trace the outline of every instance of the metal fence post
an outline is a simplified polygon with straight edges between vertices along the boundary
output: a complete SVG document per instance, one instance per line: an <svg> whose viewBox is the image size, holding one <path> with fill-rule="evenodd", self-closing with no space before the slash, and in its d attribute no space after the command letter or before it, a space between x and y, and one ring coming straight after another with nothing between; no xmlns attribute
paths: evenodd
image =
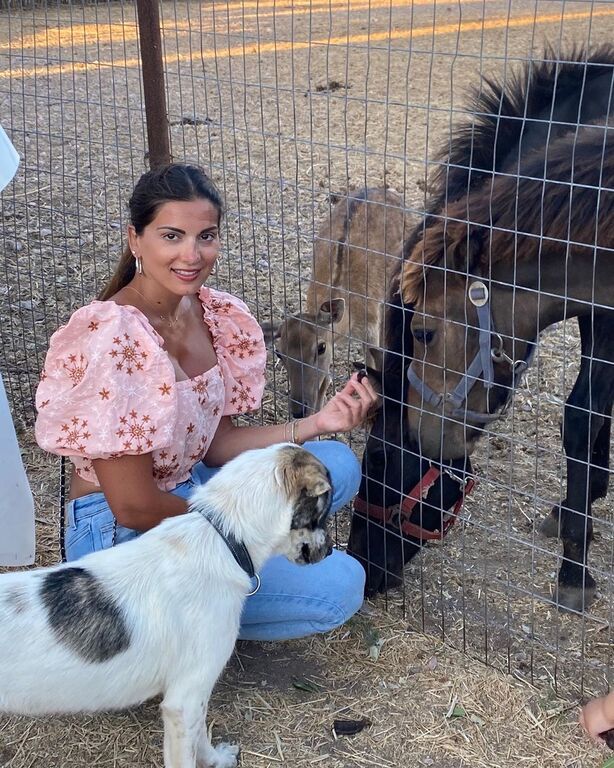
<svg viewBox="0 0 614 768"><path fill-rule="evenodd" d="M150 169L171 162L168 120L167 116L165 87L159 8L158 0L136 0L138 20L143 88L144 93Z"/></svg>

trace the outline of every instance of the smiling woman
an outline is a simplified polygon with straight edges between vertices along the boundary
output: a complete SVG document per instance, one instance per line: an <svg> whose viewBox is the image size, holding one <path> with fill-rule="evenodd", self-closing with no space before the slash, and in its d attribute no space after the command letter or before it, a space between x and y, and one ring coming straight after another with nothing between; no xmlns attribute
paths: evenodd
<svg viewBox="0 0 614 768"><path fill-rule="evenodd" d="M360 470L352 451L338 441L308 442L317 436L351 429L360 424L377 396L368 381L359 382L356 373L321 411L287 425L235 426L231 417L258 409L264 388L266 353L261 329L241 299L205 286L220 252L219 231L223 207L220 195L201 167L174 163L144 174L131 197L127 245L110 282L97 300L81 308L53 335L37 394L36 438L44 449L70 457L74 466L65 516L65 549L69 560L133 539L165 518L186 513L188 498L197 486L207 482L223 464L247 450L284 442L302 443L327 466L331 479L333 512L349 501L359 488ZM248 599L242 619L241 637L252 639L284 639L325 631L345 622L361 605L365 573L356 561L338 550L317 565L301 567L277 556L263 567L260 591Z"/></svg>

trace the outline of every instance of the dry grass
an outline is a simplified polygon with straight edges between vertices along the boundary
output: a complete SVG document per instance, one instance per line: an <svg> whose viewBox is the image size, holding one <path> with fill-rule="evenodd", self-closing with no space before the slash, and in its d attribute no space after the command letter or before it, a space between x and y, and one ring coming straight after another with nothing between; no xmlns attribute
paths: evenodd
<svg viewBox="0 0 614 768"><path fill-rule="evenodd" d="M227 739L242 744L242 764L251 768L291 765L295 768L325 765L329 768L428 766L439 768L516 768L519 764L539 768L598 766L605 755L586 740L576 723L578 710L573 702L557 697L548 683L535 686L490 668L432 637L415 630L414 624L404 616L398 596L385 606L384 598L366 603L362 613L334 633L286 643L239 643L211 701L209 722L214 741ZM0 765L4 768L80 768L85 765L130 767L161 766L161 723L156 700L126 713L35 719L0 716ZM38 565L57 561L57 464L30 445L27 456L37 509ZM371 724L355 736L335 736L332 729L335 719L367 719Z"/></svg>

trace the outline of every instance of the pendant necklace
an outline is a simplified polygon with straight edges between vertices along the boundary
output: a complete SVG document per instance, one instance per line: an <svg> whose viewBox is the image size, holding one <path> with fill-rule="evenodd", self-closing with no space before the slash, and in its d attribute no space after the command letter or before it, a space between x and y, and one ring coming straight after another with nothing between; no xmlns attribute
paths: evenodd
<svg viewBox="0 0 614 768"><path fill-rule="evenodd" d="M151 309L156 313L157 317L167 323L170 327L174 327L178 321L179 317L179 306L178 306L176 314L174 318L160 314L158 308L153 305L152 302L139 291L131 285L126 286L126 287L139 295L143 299L150 309Z"/></svg>

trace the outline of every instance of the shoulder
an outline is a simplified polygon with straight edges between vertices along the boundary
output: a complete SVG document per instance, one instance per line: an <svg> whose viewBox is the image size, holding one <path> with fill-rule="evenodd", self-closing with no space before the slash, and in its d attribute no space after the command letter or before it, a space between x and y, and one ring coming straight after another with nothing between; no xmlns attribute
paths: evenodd
<svg viewBox="0 0 614 768"><path fill-rule="evenodd" d="M37 418L36 435L40 446L55 453L103 458L124 452L141 452L168 444L176 416L177 396L173 366L162 346L162 341L145 317L135 308L114 303L96 301L76 311L52 337L36 395ZM137 432L143 440L133 445Z"/></svg>
<svg viewBox="0 0 614 768"><path fill-rule="evenodd" d="M212 334L216 351L226 356L230 355L240 360L257 356L259 364L266 359L266 350L262 329L244 302L231 294L226 292L204 287L199 295L204 311L204 318Z"/></svg>
<svg viewBox="0 0 614 768"><path fill-rule="evenodd" d="M77 310L72 314L67 323L59 328L51 337L51 344L62 341L82 339L87 343L108 335L123 335L127 334L140 340L147 340L150 344L161 347L162 340L144 315L137 309L129 305L121 305L110 301L94 301Z"/></svg>
<svg viewBox="0 0 614 768"><path fill-rule="evenodd" d="M265 384L266 350L262 329L244 302L231 294L226 292L204 287L200 292L199 296L203 306L205 320L210 330L218 359L226 385L226 401L224 415L231 415L255 409L259 406Z"/></svg>
<svg viewBox="0 0 614 768"><path fill-rule="evenodd" d="M216 315L229 317L233 317L238 320L244 317L254 322L256 322L246 303L234 295L227 292L211 288L207 286L203 286L200 290L199 297L204 309Z"/></svg>
<svg viewBox="0 0 614 768"><path fill-rule="evenodd" d="M98 377L128 378L141 379L155 373L157 377L174 378L172 365L162 347L163 341L142 313L134 307L119 305L111 301L95 301L74 312L66 324L58 329L51 337L42 375L43 382L48 378L71 383L73 387L87 379L95 383Z"/></svg>

